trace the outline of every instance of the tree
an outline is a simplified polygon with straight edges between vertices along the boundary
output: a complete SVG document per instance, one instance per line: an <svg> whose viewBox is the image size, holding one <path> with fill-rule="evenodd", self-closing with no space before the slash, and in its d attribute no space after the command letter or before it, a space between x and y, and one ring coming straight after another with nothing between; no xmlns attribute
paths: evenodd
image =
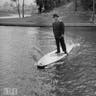
<svg viewBox="0 0 96 96"><path fill-rule="evenodd" d="M63 4L65 4L66 1L68 1L68 2L72 0L36 0L36 5L37 3L39 13L43 12L42 11L43 8L45 12L46 11L53 9L55 7L59 6Z"/></svg>
<svg viewBox="0 0 96 96"><path fill-rule="evenodd" d="M74 0L74 10L77 11L77 0Z"/></svg>
<svg viewBox="0 0 96 96"><path fill-rule="evenodd" d="M91 21L94 22L96 10L96 5L95 0L81 0L81 3L84 9L87 10L91 10L92 12Z"/></svg>
<svg viewBox="0 0 96 96"><path fill-rule="evenodd" d="M19 0L11 0L11 1L16 3L18 13L19 17L20 18L21 18L20 7Z"/></svg>
<svg viewBox="0 0 96 96"><path fill-rule="evenodd" d="M92 9L93 5L93 0L81 0L82 7L86 10L92 10L93 8Z"/></svg>
<svg viewBox="0 0 96 96"><path fill-rule="evenodd" d="M93 8L92 17L92 21L94 24L95 14L95 0L93 0Z"/></svg>
<svg viewBox="0 0 96 96"><path fill-rule="evenodd" d="M24 0L23 0L22 7L22 16L24 19Z"/></svg>
<svg viewBox="0 0 96 96"><path fill-rule="evenodd" d="M44 1L42 0L36 0L36 3L38 7L38 12L41 13L42 11L42 9L44 5Z"/></svg>

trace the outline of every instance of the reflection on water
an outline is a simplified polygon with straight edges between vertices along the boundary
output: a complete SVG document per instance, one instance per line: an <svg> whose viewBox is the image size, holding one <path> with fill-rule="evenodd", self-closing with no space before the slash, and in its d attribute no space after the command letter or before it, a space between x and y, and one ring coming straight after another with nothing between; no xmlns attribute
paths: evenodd
<svg viewBox="0 0 96 96"><path fill-rule="evenodd" d="M65 59L59 62L57 62L58 64L49 68L42 70L38 70L34 64L37 61L45 54L56 49L55 45L54 36L53 38L52 28L43 28L13 27L0 27L0 83L1 95L5 95L3 93L3 89L6 88L17 88L18 92L18 96L69 96L79 96L77 95L84 96L95 96L96 94L96 64L96 41L95 36L96 38L95 28L81 27L71 28L73 27L66 28L65 39L67 46L67 50L70 46L74 45L74 47L69 56Z"/></svg>

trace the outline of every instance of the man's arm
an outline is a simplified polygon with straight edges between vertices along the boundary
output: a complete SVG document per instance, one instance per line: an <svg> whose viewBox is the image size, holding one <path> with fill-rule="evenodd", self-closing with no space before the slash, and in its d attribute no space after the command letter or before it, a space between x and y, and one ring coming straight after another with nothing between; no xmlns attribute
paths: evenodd
<svg viewBox="0 0 96 96"><path fill-rule="evenodd" d="M64 23L62 22L60 22L60 25L61 37L64 37L64 30L65 32Z"/></svg>
<svg viewBox="0 0 96 96"><path fill-rule="evenodd" d="M52 23L53 30L53 34L55 38L55 34L54 23Z"/></svg>
<svg viewBox="0 0 96 96"><path fill-rule="evenodd" d="M61 25L61 34L63 34L64 36L65 27L63 22L62 21L60 27Z"/></svg>
<svg viewBox="0 0 96 96"><path fill-rule="evenodd" d="M52 23L53 33L54 31L54 23Z"/></svg>

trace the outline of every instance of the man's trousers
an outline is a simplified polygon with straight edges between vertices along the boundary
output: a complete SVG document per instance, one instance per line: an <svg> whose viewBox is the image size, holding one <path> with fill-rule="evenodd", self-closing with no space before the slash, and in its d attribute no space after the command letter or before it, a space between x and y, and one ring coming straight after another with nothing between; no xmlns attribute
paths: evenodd
<svg viewBox="0 0 96 96"><path fill-rule="evenodd" d="M60 37L62 38L55 38L56 42L57 50L57 52L60 52L60 44L62 49L66 54L66 46L64 41L64 37Z"/></svg>

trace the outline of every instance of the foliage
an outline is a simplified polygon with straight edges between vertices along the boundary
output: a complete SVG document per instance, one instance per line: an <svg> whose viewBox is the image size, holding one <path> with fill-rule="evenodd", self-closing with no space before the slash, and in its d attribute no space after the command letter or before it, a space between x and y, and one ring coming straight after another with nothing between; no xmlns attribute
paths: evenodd
<svg viewBox="0 0 96 96"><path fill-rule="evenodd" d="M18 13L19 17L20 19L21 17L20 13L20 9L19 6L20 8L19 0L11 0L11 1L16 3Z"/></svg>
<svg viewBox="0 0 96 96"><path fill-rule="evenodd" d="M41 13L43 9L43 11L47 11L53 9L53 8L61 5L66 3L67 2L72 1L70 0L36 0L36 3L38 7L38 11Z"/></svg>
<svg viewBox="0 0 96 96"><path fill-rule="evenodd" d="M84 9L87 10L92 10L93 4L93 0L81 0L81 3Z"/></svg>
<svg viewBox="0 0 96 96"><path fill-rule="evenodd" d="M21 0L11 0L11 1L16 3L18 14L21 19L21 13L20 6L21 8L20 3L19 1ZM23 0L22 7L22 16L24 19L24 1L26 0Z"/></svg>

